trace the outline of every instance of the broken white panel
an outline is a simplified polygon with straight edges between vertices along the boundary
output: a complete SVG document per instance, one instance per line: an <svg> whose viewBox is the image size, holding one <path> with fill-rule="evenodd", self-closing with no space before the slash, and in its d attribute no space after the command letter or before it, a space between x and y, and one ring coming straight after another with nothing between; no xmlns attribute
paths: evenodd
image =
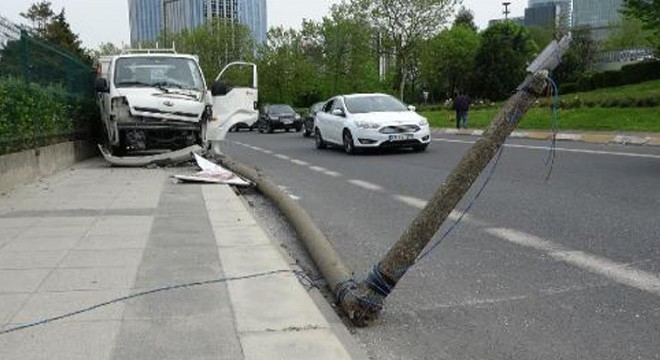
<svg viewBox="0 0 660 360"><path fill-rule="evenodd" d="M250 182L242 178L233 172L194 153L194 155L197 165L203 170L193 175L175 175L172 177L184 182L200 182L205 183L226 184L240 186L250 186Z"/></svg>

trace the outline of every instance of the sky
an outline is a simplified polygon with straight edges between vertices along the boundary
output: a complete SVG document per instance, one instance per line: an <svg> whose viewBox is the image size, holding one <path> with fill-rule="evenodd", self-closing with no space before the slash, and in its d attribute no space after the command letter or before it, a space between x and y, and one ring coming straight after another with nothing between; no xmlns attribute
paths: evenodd
<svg viewBox="0 0 660 360"><path fill-rule="evenodd" d="M79 35L85 47L90 48L97 48L100 43L111 42L119 46L129 43L128 0L50 0L53 8L57 13L64 7L67 19L73 31ZM283 26L287 28L300 28L303 19L319 20L325 15L332 4L341 2L338 0L267 0L269 26ZM486 28L489 19L502 17L503 5L501 0L463 0L463 5L472 10L475 16L475 23L481 28ZM2 0L0 14L14 22L24 22L18 13L25 12L36 0ZM527 0L510 0L511 17L523 15Z"/></svg>

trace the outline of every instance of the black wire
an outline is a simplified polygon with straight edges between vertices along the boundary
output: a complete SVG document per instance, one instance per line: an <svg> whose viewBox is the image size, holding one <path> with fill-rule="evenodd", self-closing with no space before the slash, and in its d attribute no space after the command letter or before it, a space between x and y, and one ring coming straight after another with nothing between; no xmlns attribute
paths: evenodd
<svg viewBox="0 0 660 360"><path fill-rule="evenodd" d="M0 336L10 333L38 326L44 325L48 323L71 317L98 309L109 305L160 292L193 287L231 281L250 279L283 273L293 273L299 276L307 276L298 271L288 270L275 270L272 271L249 275L244 276L230 277L190 283L162 287L118 298L98 304L66 314L11 328L0 331Z"/></svg>

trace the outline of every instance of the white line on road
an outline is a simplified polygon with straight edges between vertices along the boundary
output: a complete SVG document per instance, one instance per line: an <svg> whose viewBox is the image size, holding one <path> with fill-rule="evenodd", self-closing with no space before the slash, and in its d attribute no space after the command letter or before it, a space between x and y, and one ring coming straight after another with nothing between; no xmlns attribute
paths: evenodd
<svg viewBox="0 0 660 360"><path fill-rule="evenodd" d="M298 165L303 166L307 166L310 164L306 162L301 160L295 159L291 159L290 161L295 164Z"/></svg>
<svg viewBox="0 0 660 360"><path fill-rule="evenodd" d="M310 169L314 171L320 172L324 172L328 171L327 169L319 166L310 166Z"/></svg>
<svg viewBox="0 0 660 360"><path fill-rule="evenodd" d="M348 182L354 185L368 190L377 191L381 191L384 189L380 186L366 181L354 179L350 180L348 180Z"/></svg>
<svg viewBox="0 0 660 360"><path fill-rule="evenodd" d="M408 196L402 195L394 195L395 199L407 205L418 209L422 209L426 206L427 202L426 200ZM470 224L476 226L488 226L489 224L483 221L475 219L475 218L468 214L464 214L462 221ZM449 220L455 221L459 219L461 215L462 211L453 210L448 217Z"/></svg>
<svg viewBox="0 0 660 360"><path fill-rule="evenodd" d="M341 173L333 171L324 171L323 173L329 176L334 177L341 177L342 175Z"/></svg>
<svg viewBox="0 0 660 360"><path fill-rule="evenodd" d="M600 155L608 155L630 157L647 158L656 159L660 159L660 155L651 154L633 153L617 152L593 150L579 149L572 149L568 148L556 147L555 149L556 151L565 152L580 153ZM505 144L505 147L510 148L517 148L548 151L551 150L551 147L545 146L537 146L513 144ZM433 139L433 141L438 142L456 143L469 144L473 144L477 141L460 140L448 139Z"/></svg>
<svg viewBox="0 0 660 360"><path fill-rule="evenodd" d="M501 228L488 228L486 232L501 239L526 247L541 251L545 253L556 260L564 262L595 274L601 275L614 282L657 295L660 295L660 277L654 274L633 267L627 264L617 262L585 252L568 249L559 244L528 234L513 229Z"/></svg>
<svg viewBox="0 0 660 360"><path fill-rule="evenodd" d="M273 154L273 151L265 149L262 151L262 152L266 154Z"/></svg>
<svg viewBox="0 0 660 360"><path fill-rule="evenodd" d="M274 154L274 156L280 159L284 160L288 160L291 158L287 156L282 154Z"/></svg>

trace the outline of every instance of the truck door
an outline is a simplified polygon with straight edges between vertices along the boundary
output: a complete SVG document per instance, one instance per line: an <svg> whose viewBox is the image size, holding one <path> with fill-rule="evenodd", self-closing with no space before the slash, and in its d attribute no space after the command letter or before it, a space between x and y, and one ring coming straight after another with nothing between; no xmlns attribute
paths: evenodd
<svg viewBox="0 0 660 360"><path fill-rule="evenodd" d="M257 106L258 98L258 92L257 88L258 82L257 66L253 63L241 62L232 62L223 68L213 83L211 91L212 97L213 118L209 123L206 136L208 141L216 141L223 140L231 127L237 124L242 123L250 127L254 126L258 119L259 114ZM231 84L227 83L223 77L229 69L235 67L247 67L252 69L251 73L252 77L250 86L245 86L231 87Z"/></svg>

